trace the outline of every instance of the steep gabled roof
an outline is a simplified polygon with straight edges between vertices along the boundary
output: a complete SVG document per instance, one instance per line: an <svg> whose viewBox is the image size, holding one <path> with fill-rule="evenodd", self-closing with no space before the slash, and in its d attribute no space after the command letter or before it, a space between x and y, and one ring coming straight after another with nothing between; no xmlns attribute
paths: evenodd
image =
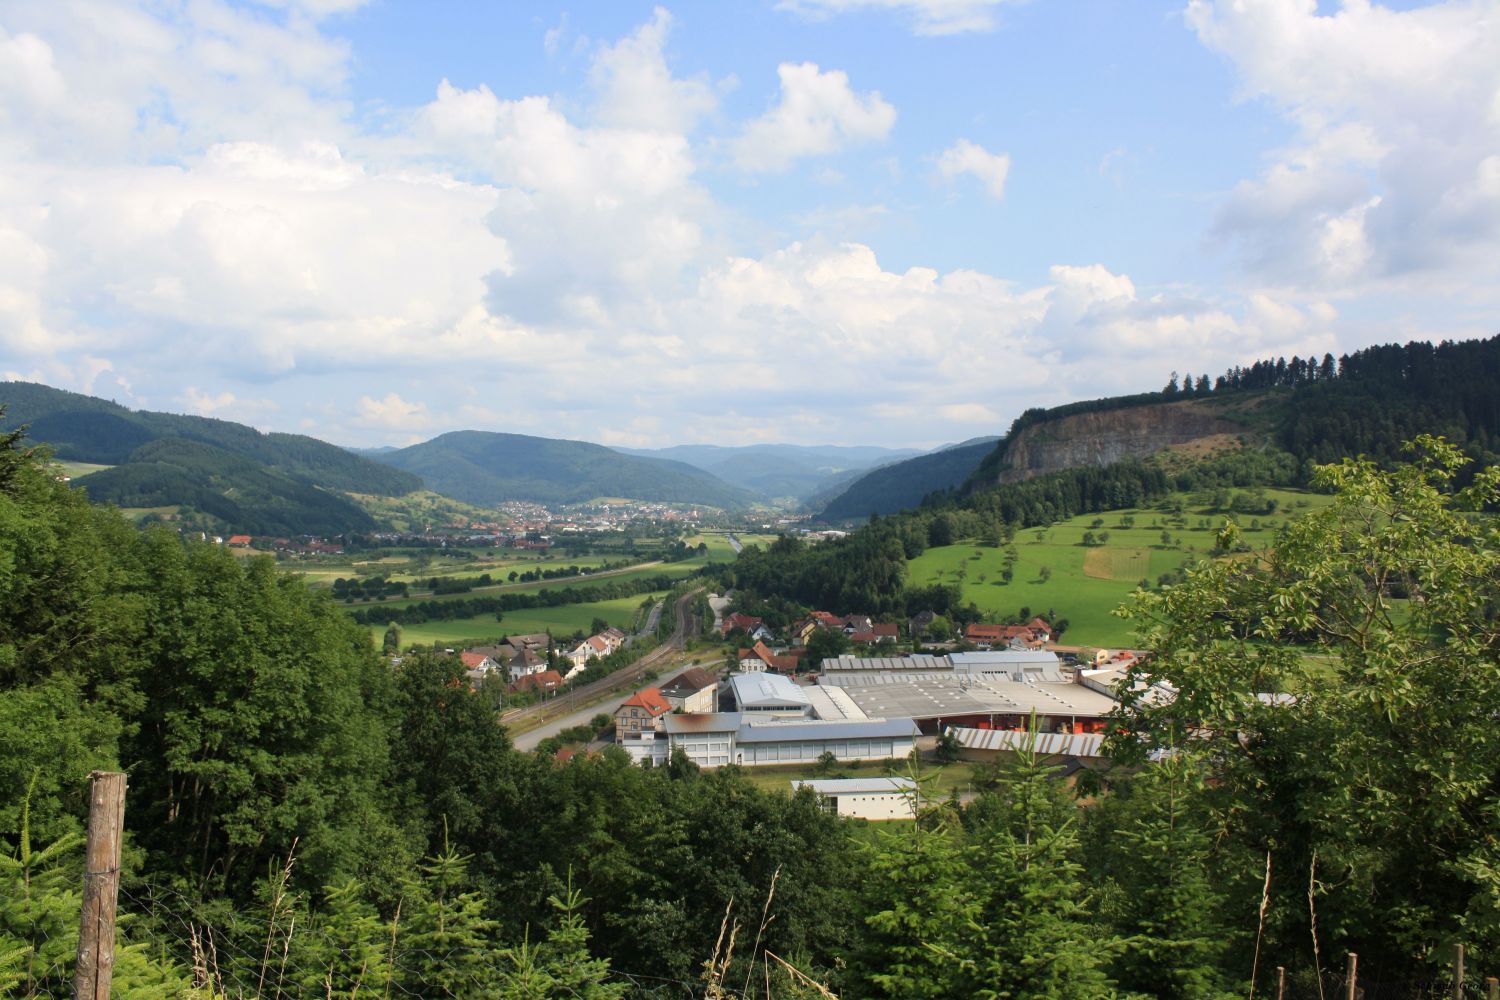
<svg viewBox="0 0 1500 1000"><path fill-rule="evenodd" d="M658 687L648 687L634 693L621 704L621 708L632 707L638 707L644 709L652 716L663 715L671 712L671 707Z"/></svg>

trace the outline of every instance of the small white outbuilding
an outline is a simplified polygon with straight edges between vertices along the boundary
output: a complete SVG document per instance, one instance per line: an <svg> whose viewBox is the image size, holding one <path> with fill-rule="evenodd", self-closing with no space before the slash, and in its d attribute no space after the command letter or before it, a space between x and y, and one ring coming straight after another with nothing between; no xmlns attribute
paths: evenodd
<svg viewBox="0 0 1500 1000"><path fill-rule="evenodd" d="M914 819L916 814L918 791L914 782L909 779L896 777L860 778L792 781L794 789L808 787L818 796L825 809L840 816L873 820Z"/></svg>

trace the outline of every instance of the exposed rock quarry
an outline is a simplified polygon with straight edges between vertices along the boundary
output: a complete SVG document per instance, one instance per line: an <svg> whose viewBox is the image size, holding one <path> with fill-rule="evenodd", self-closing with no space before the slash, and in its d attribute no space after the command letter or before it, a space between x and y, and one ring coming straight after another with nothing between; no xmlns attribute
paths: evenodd
<svg viewBox="0 0 1500 1000"><path fill-rule="evenodd" d="M1003 483L1017 482L1055 471L1081 467L1103 467L1129 457L1142 458L1163 450L1222 435L1237 435L1247 430L1243 424L1224 418L1222 409L1205 400L1185 401L1069 415L1024 428L1007 447L1005 467L996 481Z"/></svg>

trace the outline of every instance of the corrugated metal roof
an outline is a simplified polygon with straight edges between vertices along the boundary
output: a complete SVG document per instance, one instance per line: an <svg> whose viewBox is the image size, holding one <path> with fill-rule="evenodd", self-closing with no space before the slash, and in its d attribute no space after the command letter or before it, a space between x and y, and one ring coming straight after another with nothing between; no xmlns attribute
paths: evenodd
<svg viewBox="0 0 1500 1000"><path fill-rule="evenodd" d="M1041 650L995 650L991 651L975 651L950 653L947 657L954 665L980 664L1043 664L1055 666L1060 664L1059 657L1053 652Z"/></svg>
<svg viewBox="0 0 1500 1000"><path fill-rule="evenodd" d="M791 782L793 788L808 787L818 794L842 795L847 794L869 794L892 793L908 794L916 791L916 783L909 779L896 777L871 777L861 778L810 780L795 780Z"/></svg>
<svg viewBox="0 0 1500 1000"><path fill-rule="evenodd" d="M1102 747L1105 738L1104 734L1068 734L1044 733L1032 734L1026 731L994 730L948 727L947 732L953 734L962 747L977 750L1012 751L1023 749L1034 739L1034 751L1046 756L1054 755L1085 758L1103 758Z"/></svg>

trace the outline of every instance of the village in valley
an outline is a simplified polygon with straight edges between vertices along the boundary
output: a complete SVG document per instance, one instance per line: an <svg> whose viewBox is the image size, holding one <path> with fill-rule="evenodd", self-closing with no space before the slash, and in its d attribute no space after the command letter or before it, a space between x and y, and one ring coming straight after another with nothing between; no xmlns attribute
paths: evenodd
<svg viewBox="0 0 1500 1000"><path fill-rule="evenodd" d="M542 745L562 760L616 746L643 767L666 767L674 758L707 769L733 765L765 771L789 791L808 784L831 812L871 820L912 819L919 796L906 771L911 760L983 762L1032 747L1068 775L1103 762L1104 723L1117 706L1115 693L1136 653L1098 650L1080 660L1080 649L1055 643L1052 626L1041 616L1019 624L973 623L954 639L922 645L938 615L924 611L902 621L877 621L868 615L813 611L777 634L762 618L735 611L731 595L707 597L714 618L704 648L724 650L722 662L694 662L661 679L599 703L592 723ZM504 683L506 697L522 704L544 704L584 671L631 642L633 637L613 627L581 639L552 644L547 634L509 636L503 643L457 649L472 687ZM847 652L820 658L828 640ZM866 775L833 777L842 770L864 767Z"/></svg>

